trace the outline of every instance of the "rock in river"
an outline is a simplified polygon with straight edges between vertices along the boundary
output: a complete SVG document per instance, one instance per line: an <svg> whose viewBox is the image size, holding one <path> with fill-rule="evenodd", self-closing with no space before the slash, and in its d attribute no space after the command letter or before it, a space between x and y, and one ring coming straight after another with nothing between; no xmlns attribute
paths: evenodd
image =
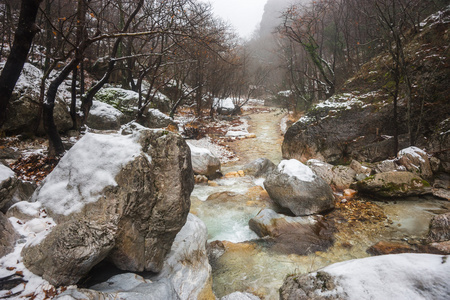
<svg viewBox="0 0 450 300"><path fill-rule="evenodd" d="M278 166L277 171L269 175L264 183L264 186L272 200L281 206L289 209L294 215L299 216L317 214L334 208L334 198L333 193L330 187L324 180L319 177L308 167L297 160L292 159L290 160L283 160Z"/></svg>
<svg viewBox="0 0 450 300"><path fill-rule="evenodd" d="M34 194L32 200L41 204L58 225L43 240L33 240L22 252L24 263L28 269L47 280L54 285L67 285L74 284L101 260L108 258L120 269L128 271L147 271L158 272L162 269L165 256L170 250L175 237L186 222L190 206L190 194L194 186L189 148L180 136L166 131L142 130L130 136L87 134L63 157L58 165Z"/></svg>

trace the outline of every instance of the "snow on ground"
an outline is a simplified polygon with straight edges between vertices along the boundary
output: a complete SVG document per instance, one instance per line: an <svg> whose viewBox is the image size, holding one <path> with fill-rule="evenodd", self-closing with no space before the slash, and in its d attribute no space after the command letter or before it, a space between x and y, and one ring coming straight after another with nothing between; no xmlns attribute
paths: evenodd
<svg viewBox="0 0 450 300"><path fill-rule="evenodd" d="M292 159L288 160L282 160L278 166L278 171L297 178L302 181L311 182L315 180L317 176L314 173L310 168L299 161L295 159Z"/></svg>
<svg viewBox="0 0 450 300"><path fill-rule="evenodd" d="M241 118L241 120L239 120L243 123L239 125L234 125L228 128L228 130L225 136L228 137L246 137L250 135L250 134L248 131L248 129L249 125L247 120Z"/></svg>
<svg viewBox="0 0 450 300"><path fill-rule="evenodd" d="M447 256L427 254L397 254L395 255L386 255L346 261L328 266L322 270L337 278L338 284L337 290L327 292L319 293L323 295L341 295L346 294L348 299L353 300L376 299L374 300L391 299L403 300L418 299L449 299L450 293L450 261Z"/></svg>
<svg viewBox="0 0 450 300"><path fill-rule="evenodd" d="M30 244L35 244L41 241L55 225L54 221L46 215L45 211L39 210L39 217L25 222L11 216L10 220L15 229L22 237L17 242L14 251L0 259L0 279L9 276L14 276L18 278L22 278L24 282L18 285L11 290L0 290L0 298L18 299L19 298L28 298L37 300L48 299L46 293L52 294L56 289L45 280L29 271L24 265L22 259L21 252L24 246ZM10 296L14 295L16 298Z"/></svg>
<svg viewBox="0 0 450 300"><path fill-rule="evenodd" d="M60 214L68 215L82 208L85 204L97 201L99 192L109 185L116 185L115 176L121 168L141 152L141 147L136 141L136 136L106 135L94 134L88 133L77 143L72 148L61 160L55 169L50 173L37 193L35 193L32 200L41 202L55 213ZM70 176L66 176L69 170ZM79 199L78 203L73 199Z"/></svg>

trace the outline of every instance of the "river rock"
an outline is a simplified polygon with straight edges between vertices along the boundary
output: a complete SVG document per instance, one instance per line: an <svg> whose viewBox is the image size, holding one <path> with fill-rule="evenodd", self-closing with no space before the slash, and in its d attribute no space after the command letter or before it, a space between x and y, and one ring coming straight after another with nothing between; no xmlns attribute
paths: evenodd
<svg viewBox="0 0 450 300"><path fill-rule="evenodd" d="M325 180L325 182L339 190L343 190L349 188L351 184L355 181L355 177L357 174L351 167L340 165L336 166L314 159L310 159L312 160L308 160L306 164L320 177Z"/></svg>
<svg viewBox="0 0 450 300"><path fill-rule="evenodd" d="M160 280L167 277L171 282L180 299L214 299L212 288L211 266L210 266L206 249L208 234L206 226L199 218L192 214L189 214L186 224L177 235L174 241L170 252L166 258L161 272L153 279Z"/></svg>
<svg viewBox="0 0 450 300"><path fill-rule="evenodd" d="M411 246L406 243L400 242L381 241L373 245L366 250L367 253L373 255L384 255L391 254L410 253L414 253L419 252Z"/></svg>
<svg viewBox="0 0 450 300"><path fill-rule="evenodd" d="M273 162L266 158L260 158L247 164L243 167L243 172L247 175L257 177L266 177L276 169L276 166Z"/></svg>
<svg viewBox="0 0 450 300"><path fill-rule="evenodd" d="M2 209L5 204L12 199L14 193L17 185L17 179L14 172L9 168L0 163L0 209Z"/></svg>
<svg viewBox="0 0 450 300"><path fill-rule="evenodd" d="M446 299L450 292L448 281L450 274L450 262L441 255L421 254L398 254L394 255L385 255L352 260L334 264L312 273L305 275L289 275L280 289L280 300L306 300L313 299L317 300L346 299Z"/></svg>
<svg viewBox="0 0 450 300"><path fill-rule="evenodd" d="M16 240L18 236L12 225L9 220L4 214L0 212L0 233L1 231L0 240L0 258L11 252L14 248Z"/></svg>
<svg viewBox="0 0 450 300"><path fill-rule="evenodd" d="M362 180L366 178L371 175L372 171L372 169L368 167L364 166L359 162L355 160L352 160L350 164L350 168L351 168L356 172L355 179L358 180Z"/></svg>
<svg viewBox="0 0 450 300"><path fill-rule="evenodd" d="M427 179L432 178L433 174L431 166L430 161L426 152L416 147L412 146L413 147L406 148L400 151L397 156L399 164L403 166L410 172L417 174L422 177Z"/></svg>
<svg viewBox="0 0 450 300"><path fill-rule="evenodd" d="M380 162L378 162L376 163L374 169L375 173L384 173L398 171L406 171L406 170L403 166L399 166L396 162L395 160L384 160Z"/></svg>
<svg viewBox="0 0 450 300"><path fill-rule="evenodd" d="M104 300L113 300L117 299L130 300L161 300L165 299L180 300L173 286L169 280L165 279L155 282L144 278L138 275L129 273L114 276L104 283L93 286L91 289L80 289L72 287L60 294L54 299L65 300L95 300L99 299Z"/></svg>
<svg viewBox="0 0 450 300"><path fill-rule="evenodd" d="M86 124L89 128L100 130L118 130L121 125L121 121L124 120L124 114L117 109L110 105L106 103L94 100L87 119Z"/></svg>
<svg viewBox="0 0 450 300"><path fill-rule="evenodd" d="M10 101L7 120L1 129L7 133L16 134L29 133L34 133L39 125L40 106L39 101L41 80L43 76L42 71L29 63L25 63L24 67L13 91ZM61 91L55 99L54 116L55 123L59 131L64 132L68 130L72 127L72 121L69 113L67 104L63 100L63 95ZM3 69L4 65L2 62L0 69Z"/></svg>
<svg viewBox="0 0 450 300"><path fill-rule="evenodd" d="M138 134L128 136L87 134L63 157L57 166L33 195L32 200L41 204L58 225L42 240L33 242L22 250L23 260L28 269L55 285L67 285L74 284L99 262L106 258L112 262L120 269L128 271L147 271L158 272L162 269L165 256L169 252L176 235L185 223L190 207L190 194L193 188L193 175L188 147L180 136L166 131L141 130Z"/></svg>
<svg viewBox="0 0 450 300"><path fill-rule="evenodd" d="M219 158L212 154L210 150L203 148L197 147L192 144L188 142L189 147L191 151L192 165L195 174L208 176L206 177L211 178L217 177L220 172L221 164Z"/></svg>
<svg viewBox="0 0 450 300"><path fill-rule="evenodd" d="M334 230L324 223L318 221L311 216L305 217L291 217L276 213L275 211L268 209L264 209L256 216L249 221L249 227L260 237L262 237L271 244L271 249L284 254L290 254L305 255L319 251L324 251L334 243L333 234Z"/></svg>
<svg viewBox="0 0 450 300"><path fill-rule="evenodd" d="M430 222L429 230L428 235L428 239L426 239L430 242L438 242L449 241L450 239L450 212L448 213L433 216Z"/></svg>
<svg viewBox="0 0 450 300"><path fill-rule="evenodd" d="M268 176L264 183L265 188L273 201L279 205L290 210L294 215L299 216L310 215L320 213L334 208L334 198L333 193L330 187L324 180L319 177L308 167L297 160L293 159L283 161L278 165L277 170Z"/></svg>
<svg viewBox="0 0 450 300"><path fill-rule="evenodd" d="M429 183L413 173L407 172L388 172L386 173L380 173L369 177L365 179L352 184L352 188L358 190L358 192L364 193L370 195L390 198L395 197L401 197L422 195L431 193L431 187Z"/></svg>

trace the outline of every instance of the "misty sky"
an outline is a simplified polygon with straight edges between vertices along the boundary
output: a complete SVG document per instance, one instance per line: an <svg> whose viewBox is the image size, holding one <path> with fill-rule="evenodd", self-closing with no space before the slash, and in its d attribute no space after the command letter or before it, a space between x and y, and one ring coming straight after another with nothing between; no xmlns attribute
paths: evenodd
<svg viewBox="0 0 450 300"><path fill-rule="evenodd" d="M240 35L241 37L246 38L250 37L259 24L263 14L264 6L268 0L202 0L202 1L211 3L214 9L214 13L232 25Z"/></svg>

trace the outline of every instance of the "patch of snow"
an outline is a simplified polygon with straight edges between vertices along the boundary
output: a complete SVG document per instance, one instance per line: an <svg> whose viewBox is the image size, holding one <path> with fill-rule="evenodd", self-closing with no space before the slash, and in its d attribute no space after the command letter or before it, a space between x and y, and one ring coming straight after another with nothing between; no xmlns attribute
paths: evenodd
<svg viewBox="0 0 450 300"><path fill-rule="evenodd" d="M264 189L265 189L264 184L264 183L266 179L262 177L258 178L257 178L253 180L254 184L257 186L259 186L263 188Z"/></svg>
<svg viewBox="0 0 450 300"><path fill-rule="evenodd" d="M219 99L217 98L215 99L214 100L214 106L218 108L234 109L235 107L234 103L232 98Z"/></svg>
<svg viewBox="0 0 450 300"><path fill-rule="evenodd" d="M161 112L160 110L156 109L149 109L148 112L154 116L155 116L161 119L167 119L172 120L172 118L171 118L167 115Z"/></svg>
<svg viewBox="0 0 450 300"><path fill-rule="evenodd" d="M414 146L412 146L407 148L406 148L399 151L398 156L399 157L405 156L406 155L410 155L417 158L422 162L425 163L424 156L427 156L426 152Z"/></svg>
<svg viewBox="0 0 450 300"><path fill-rule="evenodd" d="M319 292L320 294L325 295L335 294L343 296L344 291L346 295L345 299L355 300L374 299L402 299L406 300L413 299L447 299L450 294L450 286L448 280L450 277L450 261L447 256L427 254L398 254L394 255L386 255L353 260L337 263L324 268L324 271L337 278L339 289L329 292Z"/></svg>
<svg viewBox="0 0 450 300"><path fill-rule="evenodd" d="M15 176L15 173L9 168L0 163L0 183L10 178Z"/></svg>
<svg viewBox="0 0 450 300"><path fill-rule="evenodd" d="M123 135L104 135L88 133L74 145L70 151L63 157L57 166L47 177L39 189L32 197L33 201L38 201L57 214L68 215L83 208L85 204L97 201L99 197L99 193L107 186L116 186L115 177L122 167L139 155L141 151L141 147L137 142L137 135L121 136Z"/></svg>
<svg viewBox="0 0 450 300"><path fill-rule="evenodd" d="M292 159L288 160L282 160L278 166L278 171L282 173L286 174L292 177L296 177L298 179L302 181L311 182L315 180L317 176L315 174L310 168L299 161L295 159Z"/></svg>

